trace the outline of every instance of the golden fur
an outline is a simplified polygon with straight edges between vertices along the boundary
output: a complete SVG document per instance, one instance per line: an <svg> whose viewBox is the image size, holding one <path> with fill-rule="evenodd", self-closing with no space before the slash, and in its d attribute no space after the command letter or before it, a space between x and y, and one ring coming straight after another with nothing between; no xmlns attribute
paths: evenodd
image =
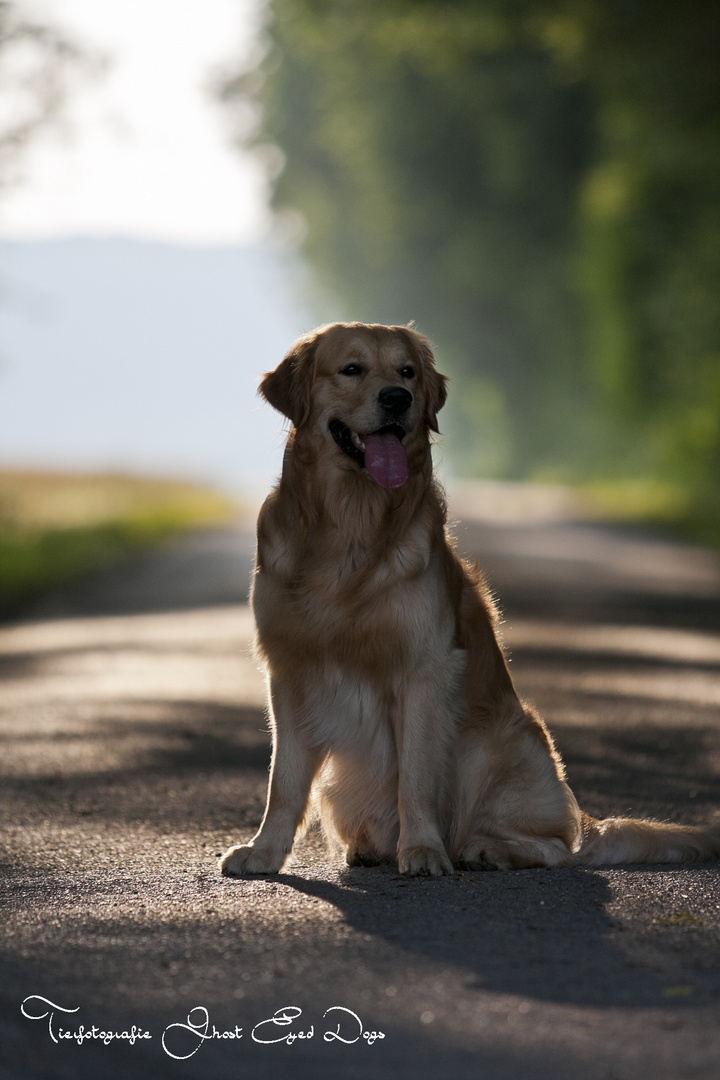
<svg viewBox="0 0 720 1080"><path fill-rule="evenodd" d="M720 857L720 830L619 819L597 821L582 813L565 779L562 761L542 720L517 697L495 631L496 614L479 571L459 558L446 531L446 503L433 477L429 436L446 396L446 379L437 373L427 340L409 328L337 323L301 338L260 387L266 399L292 421L280 481L261 509L252 597L259 653L267 666L273 750L267 809L255 839L227 851L219 864L226 875L279 872L307 813L312 789L327 831L343 843L350 866L396 860L402 873L439 875L460 867L472 869L702 860ZM383 486L334 440L328 424L337 420L357 434L376 432L388 418L377 396L387 387L403 387L411 401L401 419L409 476L399 487Z"/></svg>

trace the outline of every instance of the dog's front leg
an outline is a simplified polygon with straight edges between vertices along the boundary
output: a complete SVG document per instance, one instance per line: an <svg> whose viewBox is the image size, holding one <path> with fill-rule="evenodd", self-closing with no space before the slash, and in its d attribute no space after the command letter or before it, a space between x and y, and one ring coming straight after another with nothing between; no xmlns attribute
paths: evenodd
<svg viewBox="0 0 720 1080"><path fill-rule="evenodd" d="M453 873L453 868L445 848L441 832L442 806L449 770L449 762L458 722L453 710L453 698L457 696L455 680L448 680L446 671L440 684L432 676L418 680L409 692L396 720L396 737L398 756L398 804L399 818L398 865L403 874L437 876Z"/></svg>
<svg viewBox="0 0 720 1080"><path fill-rule="evenodd" d="M288 689L270 679L270 696L272 711L273 752L266 810L258 832L248 844L231 847L220 860L220 869L226 876L242 876L246 874L277 874L291 851L297 829L305 814L312 782L321 760L321 750L309 745L300 726L300 704Z"/></svg>

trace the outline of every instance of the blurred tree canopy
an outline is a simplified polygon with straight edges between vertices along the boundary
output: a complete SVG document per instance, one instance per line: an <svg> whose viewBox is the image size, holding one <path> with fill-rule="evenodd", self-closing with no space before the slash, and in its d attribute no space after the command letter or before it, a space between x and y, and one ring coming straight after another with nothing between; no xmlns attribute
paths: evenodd
<svg viewBox="0 0 720 1080"><path fill-rule="evenodd" d="M411 319L436 343L440 363L456 380L451 398L454 464L467 474L654 477L683 484L697 501L720 497L720 7L714 0L413 0L271 0L267 53L257 69L226 80L222 97L242 115L249 98L260 105L262 119L254 141L281 148L283 164L273 189L276 209L299 211L307 226L304 250L326 286L341 300L346 317L402 323Z"/></svg>
<svg viewBox="0 0 720 1080"><path fill-rule="evenodd" d="M38 132L59 119L75 81L101 69L102 59L71 40L62 31L26 16L19 1L0 0L0 190L18 182L21 178L20 163L24 149Z"/></svg>

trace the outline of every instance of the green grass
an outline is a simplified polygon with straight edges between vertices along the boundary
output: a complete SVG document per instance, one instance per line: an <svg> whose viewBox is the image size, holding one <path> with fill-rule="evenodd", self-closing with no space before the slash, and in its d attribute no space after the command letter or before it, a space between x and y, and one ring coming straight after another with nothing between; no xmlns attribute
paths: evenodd
<svg viewBox="0 0 720 1080"><path fill-rule="evenodd" d="M222 524L239 515L240 508L225 497L213 491L178 482L111 475L79 475L0 471L0 617L6 618L18 614L28 603L55 587L79 579L93 571L115 565L185 530Z"/></svg>
<svg viewBox="0 0 720 1080"><path fill-rule="evenodd" d="M683 540L720 549L720 505L716 496L699 496L681 484L654 480L616 480L575 485L575 489L585 500L590 514L605 520L657 527Z"/></svg>
<svg viewBox="0 0 720 1080"><path fill-rule="evenodd" d="M589 507L600 516L619 521L640 522L677 523L686 515L689 505L687 496L679 485L647 480L619 480L603 482L592 482L580 486L579 491L587 497Z"/></svg>

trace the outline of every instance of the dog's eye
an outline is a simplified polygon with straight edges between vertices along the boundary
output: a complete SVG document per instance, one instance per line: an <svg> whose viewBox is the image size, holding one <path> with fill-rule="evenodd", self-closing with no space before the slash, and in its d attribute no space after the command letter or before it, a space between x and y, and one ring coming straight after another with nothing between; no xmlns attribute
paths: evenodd
<svg viewBox="0 0 720 1080"><path fill-rule="evenodd" d="M406 365L401 369L400 373L403 378L409 379L414 378L415 374L414 368L410 365Z"/></svg>
<svg viewBox="0 0 720 1080"><path fill-rule="evenodd" d="M350 363L343 368L339 373L342 375L351 376L358 376L362 374L362 369L359 364L354 363Z"/></svg>

